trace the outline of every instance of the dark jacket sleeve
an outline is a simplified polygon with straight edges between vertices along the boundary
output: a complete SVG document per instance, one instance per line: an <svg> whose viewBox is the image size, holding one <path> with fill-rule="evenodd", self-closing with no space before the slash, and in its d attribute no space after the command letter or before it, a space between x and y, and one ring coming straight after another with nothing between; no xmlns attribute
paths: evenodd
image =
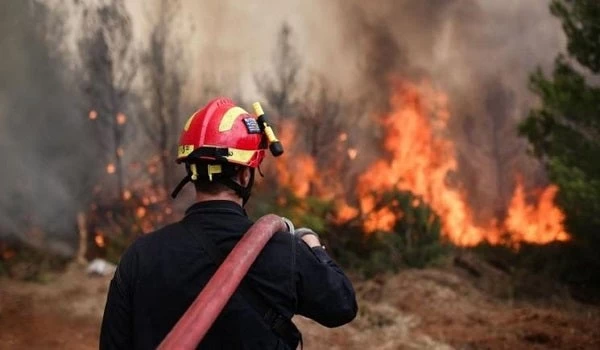
<svg viewBox="0 0 600 350"><path fill-rule="evenodd" d="M341 269L328 255L322 247L310 248L304 241L297 239L295 243L296 259L295 263L296 269L297 313L312 319L327 327L336 327L348 323L354 319L358 309L354 290L351 283Z"/></svg>
<svg viewBox="0 0 600 350"><path fill-rule="evenodd" d="M100 341L100 349L133 349L133 343L132 302L132 291L136 265L134 248L132 245L122 257L110 285L101 328Z"/></svg>

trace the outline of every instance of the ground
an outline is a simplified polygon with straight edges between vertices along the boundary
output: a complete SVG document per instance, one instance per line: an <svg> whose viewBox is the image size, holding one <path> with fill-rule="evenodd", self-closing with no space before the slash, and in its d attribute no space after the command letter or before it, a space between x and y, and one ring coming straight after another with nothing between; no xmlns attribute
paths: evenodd
<svg viewBox="0 0 600 350"><path fill-rule="evenodd" d="M407 270L396 274L356 283L360 312L356 320L350 324L336 329L327 329L301 317L294 319L304 335L304 349L600 349L600 310L596 307L583 305L567 300L539 303L510 301L510 299L493 297L479 288L466 276L448 269L426 269L422 270ZM110 277L87 277L83 268L73 265L63 274L57 276L44 283L0 279L0 349L97 349L100 322L108 284Z"/></svg>

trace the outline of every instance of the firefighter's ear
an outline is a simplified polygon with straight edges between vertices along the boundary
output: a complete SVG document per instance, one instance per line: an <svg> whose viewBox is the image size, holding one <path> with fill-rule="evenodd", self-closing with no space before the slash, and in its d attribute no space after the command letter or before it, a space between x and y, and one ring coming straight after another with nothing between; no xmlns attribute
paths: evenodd
<svg viewBox="0 0 600 350"><path fill-rule="evenodd" d="M246 167L243 167L241 171L238 174L238 180L241 186L243 187L247 187L249 184L251 180L251 172L250 168Z"/></svg>

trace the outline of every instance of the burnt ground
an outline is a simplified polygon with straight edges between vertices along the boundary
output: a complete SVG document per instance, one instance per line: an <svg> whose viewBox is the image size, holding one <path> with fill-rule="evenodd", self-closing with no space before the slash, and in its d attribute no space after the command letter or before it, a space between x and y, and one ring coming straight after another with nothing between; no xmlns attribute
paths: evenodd
<svg viewBox="0 0 600 350"><path fill-rule="evenodd" d="M469 278L449 270L428 269L424 270L407 270L398 274L356 283L360 309L358 318L349 325L335 329L327 329L299 316L296 321L304 335L305 349L600 349L600 312L599 308L579 304L567 299L548 302L516 302L495 297L475 287ZM87 277L82 268L73 266L65 273L51 278L44 284L0 279L0 349L96 349L100 323L109 277Z"/></svg>

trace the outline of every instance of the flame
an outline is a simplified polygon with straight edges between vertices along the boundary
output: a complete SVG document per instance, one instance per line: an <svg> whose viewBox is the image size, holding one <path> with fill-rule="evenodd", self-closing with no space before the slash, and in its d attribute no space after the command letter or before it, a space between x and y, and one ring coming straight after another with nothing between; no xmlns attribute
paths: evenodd
<svg viewBox="0 0 600 350"><path fill-rule="evenodd" d="M353 219L357 217L359 214L359 210L356 208L349 205L345 202L340 200L337 204L336 209L336 213L335 222L339 224L340 223L348 222L348 221Z"/></svg>
<svg viewBox="0 0 600 350"><path fill-rule="evenodd" d="M88 116L90 120L96 120L98 116L98 115L97 111L93 110L90 110Z"/></svg>
<svg viewBox="0 0 600 350"><path fill-rule="evenodd" d="M524 241L542 243L546 243L557 240L562 241L568 240L569 236L562 226L565 216L562 211L554 206L553 201L559 188L553 184L544 189L538 199L536 205L528 204L526 200L522 180L519 179L512 198L505 224L508 231L513 233L512 237L518 241Z"/></svg>
<svg viewBox="0 0 600 350"><path fill-rule="evenodd" d="M481 226L475 222L473 212L467 203L465 191L448 185L448 177L457 170L454 144L443 136L450 118L447 106L447 97L426 84L416 85L405 83L398 86L391 100L392 112L380 119L385 131L384 148L387 152L388 158L375 161L364 174L359 177L357 190L361 212L366 213L363 228L368 232L379 230L392 230L395 221L403 215L392 208L375 208L384 192L394 189L410 191L426 203L440 216L443 232L449 240L458 245L469 246L485 241L496 243L501 243L502 233L509 232L511 242L518 242L522 241L542 244L554 240L565 240L569 238L562 224L565 215L552 203L558 189L554 186L545 188L535 204L528 204L525 200L522 184L518 184L510 204L506 221L498 225L494 220ZM420 206L421 200L415 200L411 205Z"/></svg>
<svg viewBox="0 0 600 350"><path fill-rule="evenodd" d="M13 250L8 247L5 247L0 241L0 258L5 261L9 260L16 256L17 253Z"/></svg>
<svg viewBox="0 0 600 350"><path fill-rule="evenodd" d="M308 196L313 188L320 184L320 179L314 159L308 155L297 152L290 158L289 153L284 155L280 161L276 162L276 168L278 176L278 181L279 185L290 190L296 196L300 198L304 198ZM279 137L281 142L288 147L293 147L295 140L294 136L296 132L294 126L288 123L284 123L279 130Z"/></svg>
<svg viewBox="0 0 600 350"><path fill-rule="evenodd" d="M384 207L379 205L385 193L395 189L413 193L416 197L410 204L415 207L426 205L439 216L443 234L448 240L458 245L469 246L485 241L495 244L507 242L506 236L510 237L508 243L518 246L518 242L546 243L555 240L568 240L569 236L563 227L564 215L554 204L557 186L549 186L533 193L528 193L521 179L517 179L512 199L507 204L506 217L493 219L488 222L475 222L475 210L469 206L466 193L459 183L448 181L459 170L454 143L445 136L451 116L448 110L448 97L426 84L403 83L397 86L391 98L391 112L378 118L384 134L383 145L384 157L373 162L357 179L356 189L343 188L341 174L355 174L359 150L346 132L332 135L331 154L340 154L325 165L310 154L301 151L304 140L296 138L296 128L288 121L278 127L278 136L286 148L286 153L271 165L276 169L279 187L288 189L299 199L315 196L335 203L336 211L326 218L340 224L353 220L361 220L365 232L370 233L380 230L393 231L395 225L403 216L399 203L392 203ZM156 189L154 174L160 172L160 155L149 158L119 170L132 172L132 179L123 195L127 206L137 219L132 225L132 230L151 231L171 218L174 211L167 203L165 191ZM100 211L110 223L115 222L112 211ZM126 123L127 117L120 112L115 118L120 126ZM116 173L116 164L110 163L105 167L108 174ZM103 236L97 234L94 238L98 247L105 244ZM357 194L356 203L350 206L346 200L353 194ZM283 196L277 198L278 203L285 206L287 199ZM97 194L103 189L98 184L93 193ZM371 154L360 149L365 159ZM121 157L124 149L118 148L117 153Z"/></svg>
<svg viewBox="0 0 600 350"><path fill-rule="evenodd" d="M358 153L358 150L354 148L351 148L347 150L348 155L351 160L353 160L357 157Z"/></svg>
<svg viewBox="0 0 600 350"><path fill-rule="evenodd" d="M136 209L136 216L139 218L143 218L146 214L146 208L142 206L141 206Z"/></svg>
<svg viewBox="0 0 600 350"><path fill-rule="evenodd" d="M327 168L319 167L314 157L308 154L298 151L299 146L295 137L296 133L296 129L294 125L289 122L284 122L278 130L279 139L286 148L286 153L275 162L275 168L277 175L277 181L280 186L289 190L298 198L302 199L310 196L314 196L324 200L332 200L337 199L337 202L341 203L344 192L341 182L337 180L339 174L338 167L334 164L329 164ZM348 135L344 133L338 135L338 139L345 139ZM279 198L279 204L284 205L286 201Z"/></svg>
<svg viewBox="0 0 600 350"><path fill-rule="evenodd" d="M167 198L168 192L161 186L157 186L157 179L147 170L151 165L155 166L160 157L155 155L149 159L136 161L134 166L130 164L122 169L130 180L121 194L122 201L115 202L113 196L105 196L105 184L98 183L93 188L94 202L90 204L88 215L97 232L113 232L123 230L123 223L130 223L129 230L134 234L140 234L154 231L158 227L163 226L174 219L175 214L180 214L179 209L172 208ZM115 162L108 163L105 170L109 174L114 174L117 170ZM97 234L92 234L92 238L96 241L96 245L101 245L105 237L96 237Z"/></svg>
<svg viewBox="0 0 600 350"><path fill-rule="evenodd" d="M126 123L127 119L126 115L124 113L120 112L119 112L116 117L117 124L120 125L124 125Z"/></svg>
<svg viewBox="0 0 600 350"><path fill-rule="evenodd" d="M385 207L380 209L372 211L369 214L363 221L363 227L367 233L372 233L378 230L388 231L392 230L396 221L402 217L402 212L394 212L391 208Z"/></svg>
<svg viewBox="0 0 600 350"><path fill-rule="evenodd" d="M98 247L103 248L107 245L106 244L104 237L101 233L97 232L95 235L94 240L96 244Z"/></svg>

